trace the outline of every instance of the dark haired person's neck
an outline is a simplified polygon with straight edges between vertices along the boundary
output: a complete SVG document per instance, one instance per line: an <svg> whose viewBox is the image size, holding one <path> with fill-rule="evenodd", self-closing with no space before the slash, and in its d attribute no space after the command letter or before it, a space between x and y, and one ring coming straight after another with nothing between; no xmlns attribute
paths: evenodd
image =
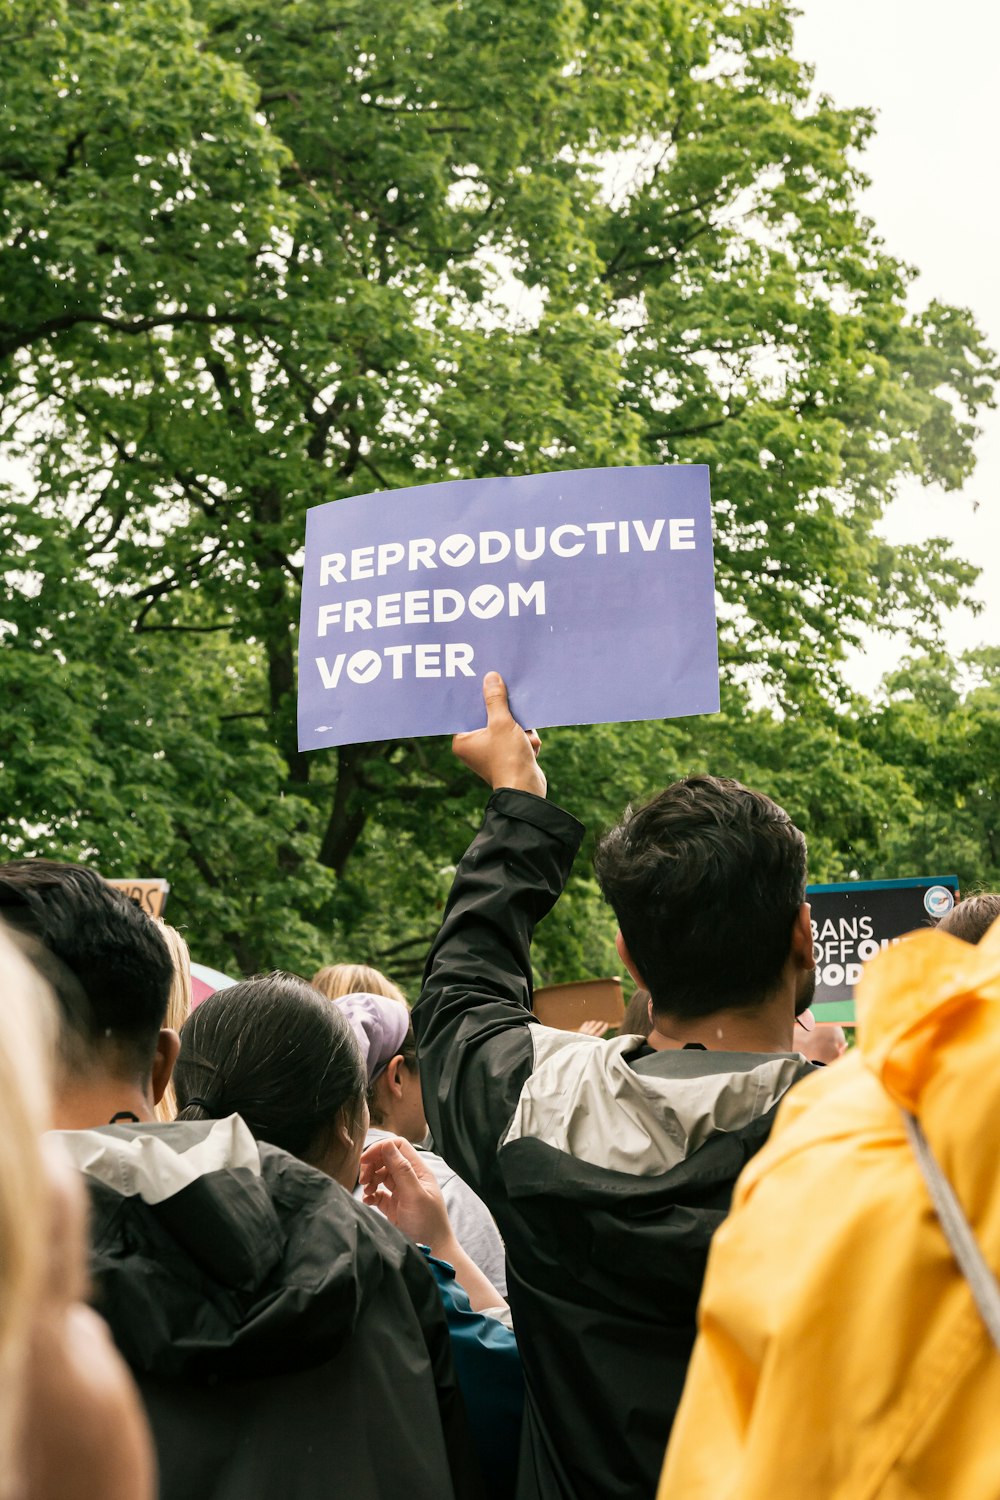
<svg viewBox="0 0 1000 1500"><path fill-rule="evenodd" d="M155 1122L155 1114L147 1092L140 1081L101 1077L80 1081L65 1081L57 1091L54 1103L54 1128L61 1130L78 1130L95 1128L109 1124L118 1116L116 1123L126 1122L132 1115L140 1123Z"/></svg>
<svg viewBox="0 0 1000 1500"><path fill-rule="evenodd" d="M735 1052L784 1053L794 1051L793 1036L794 1021L792 1001L783 995L754 1009L726 1009L704 1017L689 1019L658 1013L654 1013L654 1027L648 1041L657 1051L697 1044L709 1050Z"/></svg>
<svg viewBox="0 0 1000 1500"><path fill-rule="evenodd" d="M668 1023L659 1017L645 1040L647 1045L656 1051L663 1050L675 1050L683 1045L671 1035L667 1034Z"/></svg>

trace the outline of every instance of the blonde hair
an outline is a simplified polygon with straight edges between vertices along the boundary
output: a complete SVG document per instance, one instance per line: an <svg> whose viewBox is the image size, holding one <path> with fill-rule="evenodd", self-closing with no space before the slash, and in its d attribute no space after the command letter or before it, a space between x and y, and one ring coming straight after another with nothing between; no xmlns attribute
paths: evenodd
<svg viewBox="0 0 1000 1500"><path fill-rule="evenodd" d="M185 940L176 929L164 923L159 923L160 930L169 950L173 966L173 974L163 1026L179 1032L191 1013L192 1003L192 987L189 949ZM165 1123L173 1121L178 1113L174 1082L171 1076L162 1097L155 1107L157 1121Z"/></svg>
<svg viewBox="0 0 1000 1500"><path fill-rule="evenodd" d="M25 1385L23 1373L33 1321L48 1260L50 1205L49 1177L43 1162L40 1133L51 1124L51 1082L56 1033L55 1012L47 986L0 924L0 993L3 1009L3 1025L0 1029L0 1500L18 1493L18 1440L21 1415L18 1398Z"/></svg>
<svg viewBox="0 0 1000 1500"><path fill-rule="evenodd" d="M334 1000L351 993L364 993L382 996L394 1000L407 1003L405 994L391 981L378 970L366 965L342 963L326 966L317 971L312 980L313 987L326 997Z"/></svg>

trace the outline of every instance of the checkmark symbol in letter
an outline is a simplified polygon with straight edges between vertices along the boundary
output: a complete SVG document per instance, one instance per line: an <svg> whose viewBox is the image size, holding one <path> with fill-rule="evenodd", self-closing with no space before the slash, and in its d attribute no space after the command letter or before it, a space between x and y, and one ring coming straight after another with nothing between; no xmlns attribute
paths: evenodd
<svg viewBox="0 0 1000 1500"><path fill-rule="evenodd" d="M463 566L473 560L476 552L476 547L472 538L464 534L457 533L448 537L440 544L439 555L442 561L448 565L454 567Z"/></svg>
<svg viewBox="0 0 1000 1500"><path fill-rule="evenodd" d="M372 650L357 652L350 660L347 669L348 677L357 684L364 684L372 681L380 674L382 666L382 659L379 653Z"/></svg>

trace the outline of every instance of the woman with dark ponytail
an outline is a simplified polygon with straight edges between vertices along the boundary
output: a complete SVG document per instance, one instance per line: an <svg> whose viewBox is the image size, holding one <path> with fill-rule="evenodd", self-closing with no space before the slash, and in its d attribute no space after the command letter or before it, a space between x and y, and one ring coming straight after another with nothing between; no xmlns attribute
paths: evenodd
<svg viewBox="0 0 1000 1500"><path fill-rule="evenodd" d="M320 1169L350 1190L355 1186L368 1123L367 1074L355 1037L345 1018L302 979L279 971L215 992L195 1010L183 1028L181 1052L174 1073L179 1121L240 1116L255 1136Z"/></svg>
<svg viewBox="0 0 1000 1500"><path fill-rule="evenodd" d="M349 1191L355 1187L369 1123L369 1076L355 1030L344 1011L296 976L274 972L216 992L198 1007L182 1029L180 1054L174 1072L180 1122L239 1116L257 1139L276 1146L334 1178ZM383 1133L365 1154L364 1200L393 1220L416 1245L425 1246L451 1334L452 1352L490 1500L507 1500L514 1493L523 1401L523 1377L506 1302L456 1241L437 1177L406 1139ZM391 1008L404 1011L396 1030L406 1030L407 1012L394 1000ZM374 1001L374 996L351 995L352 1001Z"/></svg>

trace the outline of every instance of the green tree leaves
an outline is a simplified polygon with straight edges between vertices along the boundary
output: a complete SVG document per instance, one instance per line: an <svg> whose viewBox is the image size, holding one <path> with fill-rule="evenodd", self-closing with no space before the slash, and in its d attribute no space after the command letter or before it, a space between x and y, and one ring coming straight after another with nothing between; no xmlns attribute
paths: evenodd
<svg viewBox="0 0 1000 1500"><path fill-rule="evenodd" d="M916 709L858 720L840 674L845 648L871 626L905 626L915 646L936 646L940 607L963 598L975 573L938 542L895 549L877 535L878 517L906 474L956 488L972 468L976 411L992 400L997 368L968 311L940 306L908 311L909 270L890 259L855 205L870 117L811 97L809 76L791 54L791 15L784 1L634 0L613 7L570 0L346 0L334 12L319 0L150 0L98 5L0 3L0 433L5 459L0 735L6 846L91 858L109 873L165 872L202 957L249 968L281 961L304 969L336 953L381 960L411 976L480 801L439 743L382 744L300 757L294 739L295 639L305 509L338 496L440 479L635 462L706 462L712 467L726 708L719 721L557 732L548 747L554 791L596 826L682 769L707 766L758 779L806 820L820 874L901 854L876 809L887 804L908 829L931 793L894 746ZM537 949L547 978L613 963L607 915L583 872ZM784 717L748 709L750 689L765 689ZM986 683L948 714L990 709Z"/></svg>

